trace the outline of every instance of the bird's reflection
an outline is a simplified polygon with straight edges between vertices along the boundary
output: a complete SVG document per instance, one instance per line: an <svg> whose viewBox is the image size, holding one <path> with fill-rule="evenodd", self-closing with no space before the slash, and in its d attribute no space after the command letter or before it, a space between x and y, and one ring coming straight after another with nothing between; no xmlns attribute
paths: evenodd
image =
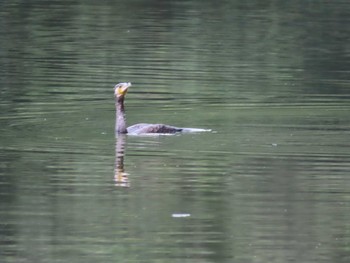
<svg viewBox="0 0 350 263"><path fill-rule="evenodd" d="M122 187L130 187L129 174L124 171L124 157L125 153L126 135L120 133L116 139L116 150L114 176L115 186Z"/></svg>

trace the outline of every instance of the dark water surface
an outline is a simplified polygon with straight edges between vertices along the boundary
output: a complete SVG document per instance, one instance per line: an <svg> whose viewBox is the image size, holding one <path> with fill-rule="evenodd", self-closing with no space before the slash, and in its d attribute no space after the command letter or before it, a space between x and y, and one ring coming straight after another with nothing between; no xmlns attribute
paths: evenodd
<svg viewBox="0 0 350 263"><path fill-rule="evenodd" d="M40 262L318 262L350 263L350 48L350 1L123 1L74 1L1 1L0 10L0 263ZM115 138L113 85L122 81L133 82L126 101L128 124L140 122L164 123L186 127L211 128L213 132L170 136L142 137L131 136Z"/></svg>

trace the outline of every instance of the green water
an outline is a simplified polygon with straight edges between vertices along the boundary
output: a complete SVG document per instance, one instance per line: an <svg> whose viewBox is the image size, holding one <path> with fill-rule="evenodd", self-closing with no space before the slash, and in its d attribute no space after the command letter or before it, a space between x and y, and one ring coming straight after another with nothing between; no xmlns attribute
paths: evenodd
<svg viewBox="0 0 350 263"><path fill-rule="evenodd" d="M208 1L119 1L115 2L71 1L3 1L0 5L0 157L0 263L41 262L318 262L347 263L350 259L349 245L350 239L350 161L349 25L350 3L338 0L333 2L237 1L212 2ZM115 114L113 92L114 84L123 81L132 82L126 101L128 123L148 122L212 129L212 132L169 136L130 136L115 138L114 129Z"/></svg>

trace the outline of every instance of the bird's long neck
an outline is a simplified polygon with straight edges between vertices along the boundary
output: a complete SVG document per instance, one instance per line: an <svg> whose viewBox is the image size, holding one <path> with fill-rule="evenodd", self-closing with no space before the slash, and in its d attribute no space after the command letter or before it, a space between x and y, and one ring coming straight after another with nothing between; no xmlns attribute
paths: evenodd
<svg viewBox="0 0 350 263"><path fill-rule="evenodd" d="M116 126L115 128L117 133L120 134L126 134L127 132L126 124L126 120L124 106L124 97L119 97L121 98L116 98L115 105L116 103Z"/></svg>

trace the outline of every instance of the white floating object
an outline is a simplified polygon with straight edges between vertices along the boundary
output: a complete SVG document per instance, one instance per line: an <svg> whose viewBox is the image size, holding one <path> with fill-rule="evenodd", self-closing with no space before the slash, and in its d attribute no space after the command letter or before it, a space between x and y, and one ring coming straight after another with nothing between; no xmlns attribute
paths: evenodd
<svg viewBox="0 0 350 263"><path fill-rule="evenodd" d="M182 218L189 217L192 215L188 213L175 213L171 215L173 216L171 217L176 218Z"/></svg>

